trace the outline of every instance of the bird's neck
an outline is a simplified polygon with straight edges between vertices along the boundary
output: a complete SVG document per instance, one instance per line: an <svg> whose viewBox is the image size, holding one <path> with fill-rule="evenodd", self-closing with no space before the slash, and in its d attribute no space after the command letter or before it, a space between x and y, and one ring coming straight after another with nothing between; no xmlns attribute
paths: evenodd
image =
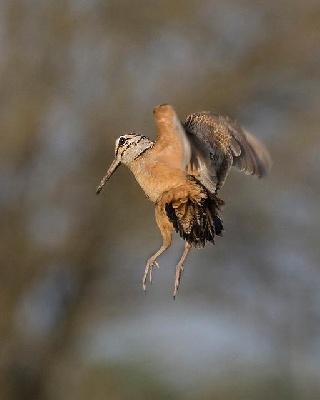
<svg viewBox="0 0 320 400"><path fill-rule="evenodd" d="M146 151L152 148L154 144L152 141L145 137L144 137L136 143L134 143L129 147L127 148L125 152L122 156L122 163L129 167L132 170L131 166L135 163L135 161L142 157Z"/></svg>

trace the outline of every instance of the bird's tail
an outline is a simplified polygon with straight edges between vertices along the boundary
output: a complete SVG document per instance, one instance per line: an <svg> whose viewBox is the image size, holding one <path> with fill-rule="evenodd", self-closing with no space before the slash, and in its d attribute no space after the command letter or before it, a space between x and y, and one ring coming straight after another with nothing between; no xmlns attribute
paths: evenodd
<svg viewBox="0 0 320 400"><path fill-rule="evenodd" d="M208 192L198 183L194 189L197 189L198 193L194 193L191 191L184 197L179 196L179 199L175 200L173 195L171 202L165 203L165 211L175 230L179 233L181 237L195 247L203 247L207 241L214 244L214 236L222 234L223 228L222 221L220 217L220 207L225 203L215 195Z"/></svg>

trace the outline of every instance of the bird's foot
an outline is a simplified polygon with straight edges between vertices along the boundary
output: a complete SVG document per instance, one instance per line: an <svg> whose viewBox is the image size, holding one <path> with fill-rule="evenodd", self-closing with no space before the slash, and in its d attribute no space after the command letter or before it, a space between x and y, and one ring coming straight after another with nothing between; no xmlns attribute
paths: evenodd
<svg viewBox="0 0 320 400"><path fill-rule="evenodd" d="M148 276L149 274L149 279L150 285L152 282L152 277L153 267L155 266L159 269L160 267L158 263L155 258L150 258L147 263L145 270L145 272L143 278L143 290L146 294L147 282Z"/></svg>
<svg viewBox="0 0 320 400"><path fill-rule="evenodd" d="M176 296L179 289L180 283L181 278L183 270L184 270L183 265L184 264L179 262L177 266L176 267L176 271L174 287L173 298L175 299Z"/></svg>

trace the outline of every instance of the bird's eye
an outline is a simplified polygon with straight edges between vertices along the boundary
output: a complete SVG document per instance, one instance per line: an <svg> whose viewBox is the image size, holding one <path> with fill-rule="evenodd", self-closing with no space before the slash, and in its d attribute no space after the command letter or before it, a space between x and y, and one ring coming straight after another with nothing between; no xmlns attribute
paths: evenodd
<svg viewBox="0 0 320 400"><path fill-rule="evenodd" d="M126 142L126 138L124 137L120 137L119 140L118 145L119 143L119 146L125 145L123 144Z"/></svg>

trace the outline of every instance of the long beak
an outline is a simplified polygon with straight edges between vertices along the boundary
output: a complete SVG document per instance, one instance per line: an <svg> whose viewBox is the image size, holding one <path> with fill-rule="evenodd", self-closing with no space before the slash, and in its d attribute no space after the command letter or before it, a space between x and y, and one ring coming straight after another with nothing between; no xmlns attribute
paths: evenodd
<svg viewBox="0 0 320 400"><path fill-rule="evenodd" d="M112 163L104 177L102 179L99 185L96 189L96 194L98 195L101 191L108 180L118 167L120 166L121 162L121 161L116 158Z"/></svg>

